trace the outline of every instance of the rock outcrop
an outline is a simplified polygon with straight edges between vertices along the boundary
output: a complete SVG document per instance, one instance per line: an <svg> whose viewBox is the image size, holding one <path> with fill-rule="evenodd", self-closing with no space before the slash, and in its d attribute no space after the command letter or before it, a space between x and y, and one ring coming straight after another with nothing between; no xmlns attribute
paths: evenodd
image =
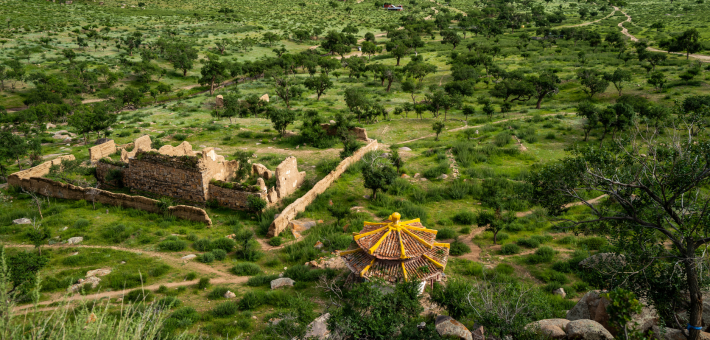
<svg viewBox="0 0 710 340"><path fill-rule="evenodd" d="M567 325L571 322L566 319L546 319L533 322L525 326L525 330L536 332L538 333L554 339L562 339L567 337L566 329Z"/></svg>
<svg viewBox="0 0 710 340"><path fill-rule="evenodd" d="M567 324L565 329L568 339L573 340L573 339L596 340L614 340L613 336L606 328L596 321L582 319L584 320L578 320L572 321Z"/></svg>
<svg viewBox="0 0 710 340"><path fill-rule="evenodd" d="M449 336L457 337L464 340L472 340L472 334L464 325L452 318L448 316L439 315L436 318L435 326L437 331L442 337Z"/></svg>
<svg viewBox="0 0 710 340"><path fill-rule="evenodd" d="M272 290L277 289L284 287L294 286L295 281L289 278L277 278L279 279L272 280L270 284Z"/></svg>

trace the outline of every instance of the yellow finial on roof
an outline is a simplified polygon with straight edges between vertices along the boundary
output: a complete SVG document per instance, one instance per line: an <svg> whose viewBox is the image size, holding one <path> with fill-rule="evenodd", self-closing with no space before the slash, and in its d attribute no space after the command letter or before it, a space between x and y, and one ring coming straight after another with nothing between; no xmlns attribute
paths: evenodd
<svg viewBox="0 0 710 340"><path fill-rule="evenodd" d="M393 224L399 224L399 220L401 219L401 215L397 212L393 212L389 217Z"/></svg>

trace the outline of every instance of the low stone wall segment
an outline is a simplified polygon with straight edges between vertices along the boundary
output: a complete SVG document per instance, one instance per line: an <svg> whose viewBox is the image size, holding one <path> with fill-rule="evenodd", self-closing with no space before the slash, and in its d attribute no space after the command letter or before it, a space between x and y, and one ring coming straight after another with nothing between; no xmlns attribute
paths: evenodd
<svg viewBox="0 0 710 340"><path fill-rule="evenodd" d="M277 236L286 229L290 221L295 218L298 213L301 212L321 194L327 190L334 181L338 179L349 166L357 162L369 151L377 150L379 146L377 140L373 140L361 148L351 156L345 159L332 171L317 183L304 195L282 210L278 217L277 216L269 227L268 236L271 237Z"/></svg>
<svg viewBox="0 0 710 340"><path fill-rule="evenodd" d="M210 199L215 201L221 206L237 210L248 210L247 201L249 196L257 196L268 202L268 199L265 191L259 192L252 192L223 188L210 183L209 185Z"/></svg>
<svg viewBox="0 0 710 340"><path fill-rule="evenodd" d="M33 177L41 177L48 174L51 166L54 165L59 165L64 160L75 160L74 155L65 155L49 161L43 163L29 169L24 170L16 172L8 176L8 184L14 186L20 186L20 180Z"/></svg>

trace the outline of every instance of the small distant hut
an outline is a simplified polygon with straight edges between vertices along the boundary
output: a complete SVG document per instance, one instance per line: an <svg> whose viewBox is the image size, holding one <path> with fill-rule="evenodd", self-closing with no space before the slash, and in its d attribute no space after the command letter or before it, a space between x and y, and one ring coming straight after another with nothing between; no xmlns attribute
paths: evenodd
<svg viewBox="0 0 710 340"><path fill-rule="evenodd" d="M365 222L362 232L353 234L354 241L348 250L341 251L340 255L351 272L350 279L360 278L368 280L374 278L379 278L392 283L413 280L427 282L440 281L444 277L443 273L446 266L450 247L449 243L435 243L437 230L428 229L421 224L419 219L407 221L400 221L401 215L395 212L386 220L382 222Z"/></svg>
<svg viewBox="0 0 710 340"><path fill-rule="evenodd" d="M387 10L398 11L403 11L403 5L396 5L388 3L383 4L383 8Z"/></svg>

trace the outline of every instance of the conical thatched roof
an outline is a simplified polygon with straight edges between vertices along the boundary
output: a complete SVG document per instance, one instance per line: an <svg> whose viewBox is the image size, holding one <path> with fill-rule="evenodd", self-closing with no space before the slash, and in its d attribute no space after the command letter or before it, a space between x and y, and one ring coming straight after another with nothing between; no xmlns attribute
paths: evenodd
<svg viewBox="0 0 710 340"><path fill-rule="evenodd" d="M362 232L354 234L354 241L349 250L339 252L348 267L354 274L364 278L378 277L391 282L415 279L420 280L439 279L445 268L449 252L449 243L435 243L434 241L437 231L425 228L418 219L401 222L399 213L393 213L386 221L374 223L366 222Z"/></svg>

